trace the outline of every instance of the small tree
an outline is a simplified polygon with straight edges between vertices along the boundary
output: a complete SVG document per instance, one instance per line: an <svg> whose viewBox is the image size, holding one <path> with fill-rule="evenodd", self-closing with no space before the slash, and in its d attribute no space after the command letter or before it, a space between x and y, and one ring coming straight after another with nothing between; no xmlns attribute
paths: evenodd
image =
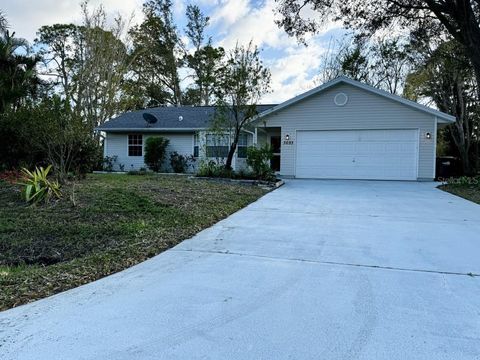
<svg viewBox="0 0 480 360"><path fill-rule="evenodd" d="M229 53L223 70L220 76L217 92L218 101L217 106L217 113L215 117L213 127L229 133L231 137L229 150L225 165L225 169L231 169L232 160L237 147L240 134L248 122L257 114L256 105L262 96L268 92L270 88L270 81L271 75L269 70L264 67L259 55L259 49L250 42L246 47L238 45Z"/></svg>
<svg viewBox="0 0 480 360"><path fill-rule="evenodd" d="M165 158L166 153L166 149L169 143L169 140L165 138L160 136L150 137L146 140L145 149L144 161L148 168L155 172L159 172Z"/></svg>
<svg viewBox="0 0 480 360"><path fill-rule="evenodd" d="M62 183L66 181L70 173L76 170L80 171L81 166L80 162L91 162L86 157L92 157L91 161L95 163L96 151L87 150L87 147L92 147L90 131L81 118L73 113L69 103L56 96L51 99L45 100L37 107L32 115L41 120L41 126L39 138L39 144L45 154L46 161L52 165L58 180ZM81 170L87 172L91 170L90 166L89 169ZM86 151L89 155L85 154Z"/></svg>

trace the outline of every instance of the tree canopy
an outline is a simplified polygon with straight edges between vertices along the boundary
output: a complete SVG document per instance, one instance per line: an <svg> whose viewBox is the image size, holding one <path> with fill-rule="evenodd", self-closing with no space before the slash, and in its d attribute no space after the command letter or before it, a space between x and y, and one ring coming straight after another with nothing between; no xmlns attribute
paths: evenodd
<svg viewBox="0 0 480 360"><path fill-rule="evenodd" d="M476 0L352 0L348 1L340 0L276 0L278 4L277 8L280 18L277 22L288 34L296 36L303 42L305 34L315 32L328 21L339 21L347 28L353 29L367 35L371 35L385 30L389 31L396 28L405 29L412 32L429 30L437 35L442 32L446 32L464 46L466 53L472 64L476 76L477 84L480 84L480 2ZM315 15L308 15L308 10L312 10ZM480 100L480 85L477 96Z"/></svg>

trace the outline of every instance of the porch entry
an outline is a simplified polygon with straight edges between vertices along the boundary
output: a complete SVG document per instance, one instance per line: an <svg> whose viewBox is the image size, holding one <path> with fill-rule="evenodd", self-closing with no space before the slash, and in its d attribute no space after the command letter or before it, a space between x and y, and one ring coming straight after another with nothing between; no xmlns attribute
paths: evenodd
<svg viewBox="0 0 480 360"><path fill-rule="evenodd" d="M273 171L280 171L280 163L281 143L281 136L279 135L272 135L270 138L270 145L273 151L273 157L270 162L270 165Z"/></svg>

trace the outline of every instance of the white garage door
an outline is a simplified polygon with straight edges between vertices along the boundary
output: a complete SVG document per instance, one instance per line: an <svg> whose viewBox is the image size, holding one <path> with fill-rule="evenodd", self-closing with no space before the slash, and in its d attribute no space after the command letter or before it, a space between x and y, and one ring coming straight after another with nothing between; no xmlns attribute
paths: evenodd
<svg viewBox="0 0 480 360"><path fill-rule="evenodd" d="M401 180L417 180L418 130L353 130L351 131L297 131L296 166L296 178L303 178L358 179Z"/></svg>

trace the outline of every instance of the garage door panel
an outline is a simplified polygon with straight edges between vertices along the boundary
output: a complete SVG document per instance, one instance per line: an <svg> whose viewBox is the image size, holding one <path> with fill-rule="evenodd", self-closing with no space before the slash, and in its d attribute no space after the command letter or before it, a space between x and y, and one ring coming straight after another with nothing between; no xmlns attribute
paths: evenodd
<svg viewBox="0 0 480 360"><path fill-rule="evenodd" d="M357 179L415 180L417 176L418 131L414 130L354 130L350 131L297 131L296 177L303 178L332 178Z"/></svg>

